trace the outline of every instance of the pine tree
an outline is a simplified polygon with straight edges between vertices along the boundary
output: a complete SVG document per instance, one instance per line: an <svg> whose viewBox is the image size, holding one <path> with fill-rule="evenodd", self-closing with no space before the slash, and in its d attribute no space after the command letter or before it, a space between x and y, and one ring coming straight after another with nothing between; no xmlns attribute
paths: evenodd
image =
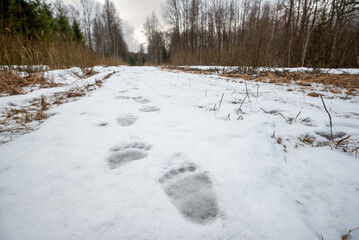
<svg viewBox="0 0 359 240"><path fill-rule="evenodd" d="M80 43L83 42L84 38L82 33L80 29L79 23L75 20L74 19L72 26L73 36L73 40Z"/></svg>

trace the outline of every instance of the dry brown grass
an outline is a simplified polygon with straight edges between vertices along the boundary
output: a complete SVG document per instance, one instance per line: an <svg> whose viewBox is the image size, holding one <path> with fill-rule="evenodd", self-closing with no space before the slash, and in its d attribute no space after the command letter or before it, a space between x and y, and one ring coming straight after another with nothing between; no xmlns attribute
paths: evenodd
<svg viewBox="0 0 359 240"><path fill-rule="evenodd" d="M279 85L287 84L292 83L305 87L309 87L317 84L321 84L339 88L346 89L346 95L354 95L358 94L359 86L359 75L339 74L331 74L319 72L299 72L261 71L261 72L251 68L247 68L246 70L238 69L240 70L228 70L227 73L225 69L209 69L207 70L192 68L189 69L184 67L166 67L167 69L172 70L177 70L194 73L201 74L211 74L215 73L221 76L232 78L242 78L246 80L251 80L263 82L272 83ZM331 89L328 91L340 93L340 91L336 89Z"/></svg>
<svg viewBox="0 0 359 240"><path fill-rule="evenodd" d="M333 141L330 142L325 144L321 143L318 143L317 147L330 146L331 148L335 148L347 153L352 154L357 158L359 153L359 143L357 139L354 139L348 136L339 140Z"/></svg>
<svg viewBox="0 0 359 240"><path fill-rule="evenodd" d="M312 93L308 93L307 95L313 97L318 97L321 95L315 92L310 92Z"/></svg>
<svg viewBox="0 0 359 240"><path fill-rule="evenodd" d="M83 78L87 78L92 76L98 73L98 72L95 71L91 68L84 68L86 69L82 69L83 73L84 73Z"/></svg>
<svg viewBox="0 0 359 240"><path fill-rule="evenodd" d="M34 86L35 85L39 85L43 88L52 87L58 86L58 84L52 82L44 77L43 73L41 72L30 73L28 77L23 77L19 75L19 73L13 70L8 70L10 71L1 71L0 74L0 94L4 94L15 95L24 93L22 88L30 85Z"/></svg>
<svg viewBox="0 0 359 240"><path fill-rule="evenodd" d="M39 39L31 39L15 34L5 34L0 36L0 65L4 65L8 66L15 65L46 65L53 69L59 69L72 67L74 66L82 68L92 67L96 65L106 65L110 66L125 65L127 64L119 57L103 57L88 49L84 44L66 40L57 34L48 40Z"/></svg>
<svg viewBox="0 0 359 240"><path fill-rule="evenodd" d="M357 227L357 228L349 230L348 234L342 236L342 240L345 240L349 238L351 233L357 230L359 230L359 227Z"/></svg>
<svg viewBox="0 0 359 240"><path fill-rule="evenodd" d="M57 93L50 97L41 96L41 99L36 99L29 104L29 105L18 108L8 109L1 117L0 125L2 125L2 128L0 128L0 134L5 135L9 135L10 139L6 140L0 140L0 144L11 140L11 134L18 133L26 133L32 131L34 125L30 123L36 122L40 124L51 115L47 112L52 106L56 105L60 105L68 102L73 101L102 86L103 81L107 79L115 73L115 72L109 74L102 80L96 80L96 82L92 84L87 85L82 88L78 87L77 88L73 88L64 92Z"/></svg>

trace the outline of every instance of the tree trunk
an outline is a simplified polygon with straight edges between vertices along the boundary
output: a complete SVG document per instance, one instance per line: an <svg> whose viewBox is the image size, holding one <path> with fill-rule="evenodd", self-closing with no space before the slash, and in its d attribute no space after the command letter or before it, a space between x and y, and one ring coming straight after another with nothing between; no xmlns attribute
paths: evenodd
<svg viewBox="0 0 359 240"><path fill-rule="evenodd" d="M303 48L301 63L301 67L304 67L305 60L307 51L307 49L311 34L314 28L315 23L316 19L317 9L318 3L316 3L316 4L313 17L311 26L310 26L306 39L305 44Z"/></svg>

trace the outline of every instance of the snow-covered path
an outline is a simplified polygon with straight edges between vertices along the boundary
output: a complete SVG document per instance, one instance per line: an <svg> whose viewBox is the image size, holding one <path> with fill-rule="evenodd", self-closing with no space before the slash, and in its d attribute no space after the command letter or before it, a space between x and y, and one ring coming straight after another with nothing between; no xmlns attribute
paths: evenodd
<svg viewBox="0 0 359 240"><path fill-rule="evenodd" d="M319 141L326 141L325 136L328 131L328 118L322 107L320 98L311 98L298 91L299 86L291 86L292 92L285 87L248 81L251 102L245 101L242 107L242 119L237 120L237 110L246 93L244 83L227 82L223 78L183 73L172 73L149 67L119 67L119 71L106 81L103 87L80 100L62 105L52 110L56 114L41 125L40 129L0 146L0 239L8 240L75 239L152 239L156 240L181 239L192 240L207 239L338 239L349 230L359 226L359 160L352 155L325 147L313 147L302 144L298 139L307 135ZM325 99L333 115L334 134L355 138L359 137L359 96L351 100ZM294 118L302 111L296 120L292 119L289 124L279 115L265 113L260 108ZM218 111L206 111L219 104L222 94L224 98ZM359 238L359 233L353 232L353 239Z"/></svg>

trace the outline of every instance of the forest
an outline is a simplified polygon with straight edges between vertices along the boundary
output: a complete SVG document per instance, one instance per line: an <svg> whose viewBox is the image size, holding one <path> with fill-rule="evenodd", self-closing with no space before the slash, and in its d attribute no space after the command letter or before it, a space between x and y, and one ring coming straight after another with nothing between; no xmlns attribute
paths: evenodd
<svg viewBox="0 0 359 240"><path fill-rule="evenodd" d="M43 64L60 66L106 64L117 64L126 62L131 65L153 64L158 65L213 65L287 67L312 67L317 68L359 67L359 0L277 0L273 1L249 0L166 0L162 7L164 23L154 13L148 17L143 27L147 40L146 48L141 45L137 53L130 53L124 39L120 14L124 9L117 10L113 2L106 0L103 5L92 0L80 0L81 8L77 9L71 5L65 6L60 1L52 5L41 1L3 0L0 15L1 20L0 39L2 46L0 53L1 64Z"/></svg>
<svg viewBox="0 0 359 240"><path fill-rule="evenodd" d="M57 68L63 68L73 66L86 67L100 64L113 65L123 64L127 57L127 43L124 41L120 18L113 2L106 0L103 5L85 0L81 0L81 9L76 9L71 5L67 6L58 1L53 4L38 0L34 1L16 0L5 0L1 2L0 20L1 18L0 33L0 40L1 44L0 53L0 59L1 65L32 65L43 64Z"/></svg>
<svg viewBox="0 0 359 240"><path fill-rule="evenodd" d="M172 64L225 65L284 67L296 67L300 66L319 67L358 67L359 63L358 47L359 43L359 1L351 0L281 0L275 1L245 0L241 1L231 0L216 0L212 1L190 0L167 0L163 10L166 21L169 26L168 30L162 30L155 15L148 18L145 25L149 43L148 50L152 61L159 64L168 61Z"/></svg>

